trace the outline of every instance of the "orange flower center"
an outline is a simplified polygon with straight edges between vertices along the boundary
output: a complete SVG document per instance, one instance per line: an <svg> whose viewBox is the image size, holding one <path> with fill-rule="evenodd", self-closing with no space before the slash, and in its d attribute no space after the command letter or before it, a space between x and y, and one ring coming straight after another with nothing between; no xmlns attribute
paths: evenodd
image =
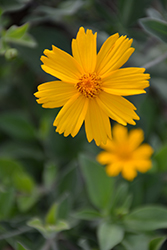
<svg viewBox="0 0 167 250"><path fill-rule="evenodd" d="M94 73L90 73L82 75L79 81L76 85L77 90L86 97L89 98L93 98L97 96L102 90L101 85L101 78Z"/></svg>
<svg viewBox="0 0 167 250"><path fill-rule="evenodd" d="M127 161L131 159L132 157L132 153L128 148L124 147L120 147L118 154L119 159L123 161Z"/></svg>

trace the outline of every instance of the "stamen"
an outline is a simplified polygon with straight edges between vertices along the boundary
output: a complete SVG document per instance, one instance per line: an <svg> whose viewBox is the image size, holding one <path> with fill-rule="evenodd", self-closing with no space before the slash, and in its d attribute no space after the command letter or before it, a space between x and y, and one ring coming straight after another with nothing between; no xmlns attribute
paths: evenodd
<svg viewBox="0 0 167 250"><path fill-rule="evenodd" d="M90 73L82 75L79 81L76 85L77 90L86 97L89 98L94 98L102 91L101 84L101 78L94 73Z"/></svg>

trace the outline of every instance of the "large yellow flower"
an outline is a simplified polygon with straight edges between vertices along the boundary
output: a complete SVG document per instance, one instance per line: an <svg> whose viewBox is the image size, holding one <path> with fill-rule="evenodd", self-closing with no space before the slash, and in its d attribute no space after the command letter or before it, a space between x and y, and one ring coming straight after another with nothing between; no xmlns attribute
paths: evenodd
<svg viewBox="0 0 167 250"><path fill-rule="evenodd" d="M45 108L55 108L63 106L59 113L54 121L53 125L57 127L55 131L66 136L70 134L74 137L79 131L84 121L85 123L85 128L88 141L90 142L94 139L97 145L101 143L106 143L107 138L111 138L111 133L110 118L124 125L131 124L136 125L134 120L139 120L139 116L135 113L136 107L122 96L126 96L140 94L145 92L144 88L149 86L148 80L150 76L144 73L145 69L132 67L119 69L129 58L134 51L131 45L133 40L125 37L127 36L121 36L117 33L111 36L106 40L97 55L96 37L97 33L93 34L91 30L87 29L86 33L82 26L78 32L76 39L72 40L72 56L52 45L52 50L44 50L44 56L40 57L44 65L41 66L43 70L59 79L51 82L44 83L38 86L38 92L34 93L37 98L37 102Z"/></svg>
<svg viewBox="0 0 167 250"><path fill-rule="evenodd" d="M108 139L107 144L99 146L106 151L102 151L97 157L97 160L102 164L106 164L106 171L109 176L116 176L121 172L123 177L128 180L133 180L136 176L138 171L144 173L150 169L152 165L150 158L153 153L153 150L151 146L145 143L140 145L144 139L144 134L142 129L135 129L130 131L129 134L127 128L117 124L113 128L113 139L111 140Z"/></svg>

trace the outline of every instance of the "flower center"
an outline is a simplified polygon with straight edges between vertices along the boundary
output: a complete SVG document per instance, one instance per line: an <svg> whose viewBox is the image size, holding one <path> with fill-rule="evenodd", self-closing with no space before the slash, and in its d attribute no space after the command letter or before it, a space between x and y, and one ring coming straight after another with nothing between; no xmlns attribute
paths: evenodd
<svg viewBox="0 0 167 250"><path fill-rule="evenodd" d="M131 159L132 157L132 152L130 152L130 150L128 148L124 147L121 148L121 146L119 150L118 157L121 159L119 160L127 161Z"/></svg>
<svg viewBox="0 0 167 250"><path fill-rule="evenodd" d="M79 81L76 85L77 90L86 97L89 98L93 98L97 96L102 90L101 85L101 78L94 73L90 73L82 75Z"/></svg>

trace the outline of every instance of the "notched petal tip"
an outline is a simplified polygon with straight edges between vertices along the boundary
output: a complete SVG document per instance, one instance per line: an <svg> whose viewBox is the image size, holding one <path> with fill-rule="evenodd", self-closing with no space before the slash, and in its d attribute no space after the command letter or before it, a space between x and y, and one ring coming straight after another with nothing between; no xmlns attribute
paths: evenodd
<svg viewBox="0 0 167 250"><path fill-rule="evenodd" d="M43 62L46 57L43 55L40 57L40 59L43 63L45 62Z"/></svg>
<svg viewBox="0 0 167 250"><path fill-rule="evenodd" d="M79 33L84 33L85 35L85 29L82 25L79 29L78 34L77 32L77 36Z"/></svg>
<svg viewBox="0 0 167 250"><path fill-rule="evenodd" d="M38 91L32 94L35 96L36 98L38 94Z"/></svg>

